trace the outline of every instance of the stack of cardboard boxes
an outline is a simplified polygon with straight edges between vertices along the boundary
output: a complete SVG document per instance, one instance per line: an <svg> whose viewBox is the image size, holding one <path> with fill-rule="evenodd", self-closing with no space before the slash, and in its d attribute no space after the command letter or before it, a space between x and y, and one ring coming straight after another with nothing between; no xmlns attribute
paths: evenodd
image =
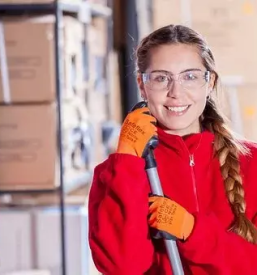
<svg viewBox="0 0 257 275"><path fill-rule="evenodd" d="M54 17L50 16L11 18L2 20L0 24L0 190L52 189L59 185L59 155L57 141L58 125L56 91L56 80L54 40ZM95 165L104 159L105 153L102 142L102 124L109 119L119 121L120 115L118 68L118 56L113 52L107 53L107 36L105 19L93 18L90 25L83 25L74 17L65 16L62 27L61 40L61 67L63 74L61 99L62 131L63 136L62 145L65 173L65 190L75 183L87 183L91 181L90 173ZM60 207L37 207L30 210L17 208L10 210L1 209L0 214L1 218L0 243L2 248L0 255L0 274L11 274L39 268L53 275L61 275L60 224ZM66 197L66 202L77 205L66 205L67 274L96 274L91 260L87 239L88 235L87 212L84 187L71 191L79 199L75 202ZM59 197L44 194L36 196L14 195L11 204L33 204L46 206L59 203ZM0 3L47 3L53 0L0 0ZM39 271L31 272L27 274L38 274ZM93 1L101 4L105 1Z"/></svg>
<svg viewBox="0 0 257 275"><path fill-rule="evenodd" d="M57 131L56 73L55 69L54 34L54 17L50 16L7 20L2 21L0 30L1 44L1 70L0 91L0 143L0 189L50 189L56 187L59 183L58 177L59 167L58 162ZM61 96L63 144L64 155L65 177L68 183L75 181L86 181L87 164L89 155L88 150L91 141L90 132L87 128L88 113L86 109L82 74L83 70L81 53L82 55L83 29L81 23L72 17L65 17L61 39L61 53L63 60L61 67L63 73L62 92Z"/></svg>
<svg viewBox="0 0 257 275"><path fill-rule="evenodd" d="M0 112L0 190L7 190L52 189L60 185L59 174L59 151L57 142L58 126L58 116L56 94L56 67L55 44L55 16L48 16L5 18L0 25ZM62 145L64 164L64 182L67 192L86 183L90 183L93 169L100 162L106 158L106 149L103 143L103 125L111 120L117 123L121 121L120 89L118 56L114 51L110 51L111 46L108 42L108 23L106 18L92 17L89 24L82 24L79 20L69 16L65 16L62 25L60 46L62 78L61 91ZM12 196L17 203L25 200L25 195ZM35 203L46 204L49 200L38 198ZM113 137L112 146L116 146L117 139ZM15 3L26 3L16 0ZM46 0L42 2L52 2Z"/></svg>
<svg viewBox="0 0 257 275"><path fill-rule="evenodd" d="M223 102L223 106L225 113L229 115L232 122L232 128L249 139L257 140L257 129L253 126L257 118L257 81L256 77L257 57L257 33L255 29L257 21L256 13L257 11L257 5L256 1L241 0L227 1L221 0L211 1L196 0L192 1L186 0L153 0L153 25L154 29L170 24L184 24L200 32L206 39L216 58L217 68L222 80L223 90L226 94L227 102ZM230 116L235 114L240 114L235 117Z"/></svg>
<svg viewBox="0 0 257 275"><path fill-rule="evenodd" d="M0 217L1 221L0 228L0 244L2 248L0 251L0 275L14 275L18 274L25 275L41 275L38 270L45 270L46 274L42 272L43 275L61 275L60 224L59 209L51 207L52 208L38 208L33 210L23 209L17 209L10 211L0 211ZM90 265L91 257L88 242L88 216L86 206L77 207L67 206L66 211L66 275L94 275L93 270L90 270Z"/></svg>
<svg viewBox="0 0 257 275"><path fill-rule="evenodd" d="M95 143L99 144L95 150L98 160L106 158L108 154L106 152L106 144L103 144L103 129L106 125L111 123L119 125L122 120L121 91L120 88L120 69L118 53L114 50L107 50L112 47L110 39L111 34L108 33L108 22L104 18L96 17L92 19L92 24L87 27L89 40L89 65L91 77L89 81L90 91L88 98L89 111L92 116L92 120L95 130ZM107 141L113 144L111 146L116 147L117 141L111 141Z"/></svg>

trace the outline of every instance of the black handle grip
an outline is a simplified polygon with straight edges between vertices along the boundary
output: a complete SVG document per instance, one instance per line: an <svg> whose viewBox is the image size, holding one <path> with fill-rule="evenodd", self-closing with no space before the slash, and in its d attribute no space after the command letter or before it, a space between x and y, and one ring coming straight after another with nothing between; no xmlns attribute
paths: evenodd
<svg viewBox="0 0 257 275"><path fill-rule="evenodd" d="M140 108L147 107L147 102L143 101L141 101L136 104L135 105L131 110L131 112L135 110Z"/></svg>
<svg viewBox="0 0 257 275"><path fill-rule="evenodd" d="M148 157L146 156L149 155L149 153L153 158L153 154L151 154L150 153L150 151L155 149L157 147L159 140L158 142L158 138L157 136L153 136L149 141L146 146L143 152L142 157L144 158Z"/></svg>
<svg viewBox="0 0 257 275"><path fill-rule="evenodd" d="M158 144L158 138L157 136L153 136L149 141L144 150L142 157L146 159L146 165L148 168L152 167L156 167L156 164L152 150L156 148ZM143 101L140 101L132 108L131 112L135 110L140 108L147 107L147 102Z"/></svg>

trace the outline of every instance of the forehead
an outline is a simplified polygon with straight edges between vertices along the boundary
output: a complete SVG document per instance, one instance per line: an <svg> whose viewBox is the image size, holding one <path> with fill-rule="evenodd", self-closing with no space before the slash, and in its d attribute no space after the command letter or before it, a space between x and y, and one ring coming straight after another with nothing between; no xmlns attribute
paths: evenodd
<svg viewBox="0 0 257 275"><path fill-rule="evenodd" d="M158 70L164 70L169 71L175 74L188 69L200 69L205 70L204 66L203 66L201 57L200 57L198 48L195 46L183 44L173 44L171 45L162 45L155 48L151 49L150 54L150 62L147 71Z"/></svg>

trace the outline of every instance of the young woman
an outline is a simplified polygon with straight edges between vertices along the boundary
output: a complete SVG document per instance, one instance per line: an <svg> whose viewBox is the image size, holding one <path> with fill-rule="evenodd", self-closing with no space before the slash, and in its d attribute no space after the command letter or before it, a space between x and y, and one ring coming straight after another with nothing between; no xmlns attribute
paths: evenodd
<svg viewBox="0 0 257 275"><path fill-rule="evenodd" d="M94 261L101 273L115 275L172 274L163 239L155 239L151 229L176 237L185 274L231 275L240 274L248 275L257 273L257 192L257 145L251 142L238 140L229 130L215 103L215 96L219 79L213 55L203 38L199 34L187 27L170 25L157 30L142 40L137 51L138 83L142 97L149 103L147 107L129 113L122 127L117 151L103 163L96 167L89 199L89 231L90 245ZM161 197L151 194L148 180L144 168L145 162L142 156L149 140L157 134L159 141L155 154L160 179L165 196Z"/></svg>

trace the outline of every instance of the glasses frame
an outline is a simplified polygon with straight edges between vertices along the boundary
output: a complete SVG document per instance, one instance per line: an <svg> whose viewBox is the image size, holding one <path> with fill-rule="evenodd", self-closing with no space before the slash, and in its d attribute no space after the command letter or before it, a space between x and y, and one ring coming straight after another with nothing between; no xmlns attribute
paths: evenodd
<svg viewBox="0 0 257 275"><path fill-rule="evenodd" d="M206 71L194 70L191 70L183 72L176 74L172 74L172 73L167 71L163 71L164 73L168 73L170 76L172 80L171 82L169 79L166 89L160 89L159 91L169 90L172 82L173 81L178 81L183 88L187 90L188 88L183 87L182 81L180 79L180 75L185 74L183 73L194 71L198 71L203 73L203 77L205 81L205 83L201 86L198 87L201 88L205 85L210 82L211 76L211 71L207 70ZM145 73L147 72L141 72L142 80L145 85L149 80L151 74L155 72ZM150 88L150 87L148 88L152 90L154 90ZM177 76L179 77L176 77Z"/></svg>

